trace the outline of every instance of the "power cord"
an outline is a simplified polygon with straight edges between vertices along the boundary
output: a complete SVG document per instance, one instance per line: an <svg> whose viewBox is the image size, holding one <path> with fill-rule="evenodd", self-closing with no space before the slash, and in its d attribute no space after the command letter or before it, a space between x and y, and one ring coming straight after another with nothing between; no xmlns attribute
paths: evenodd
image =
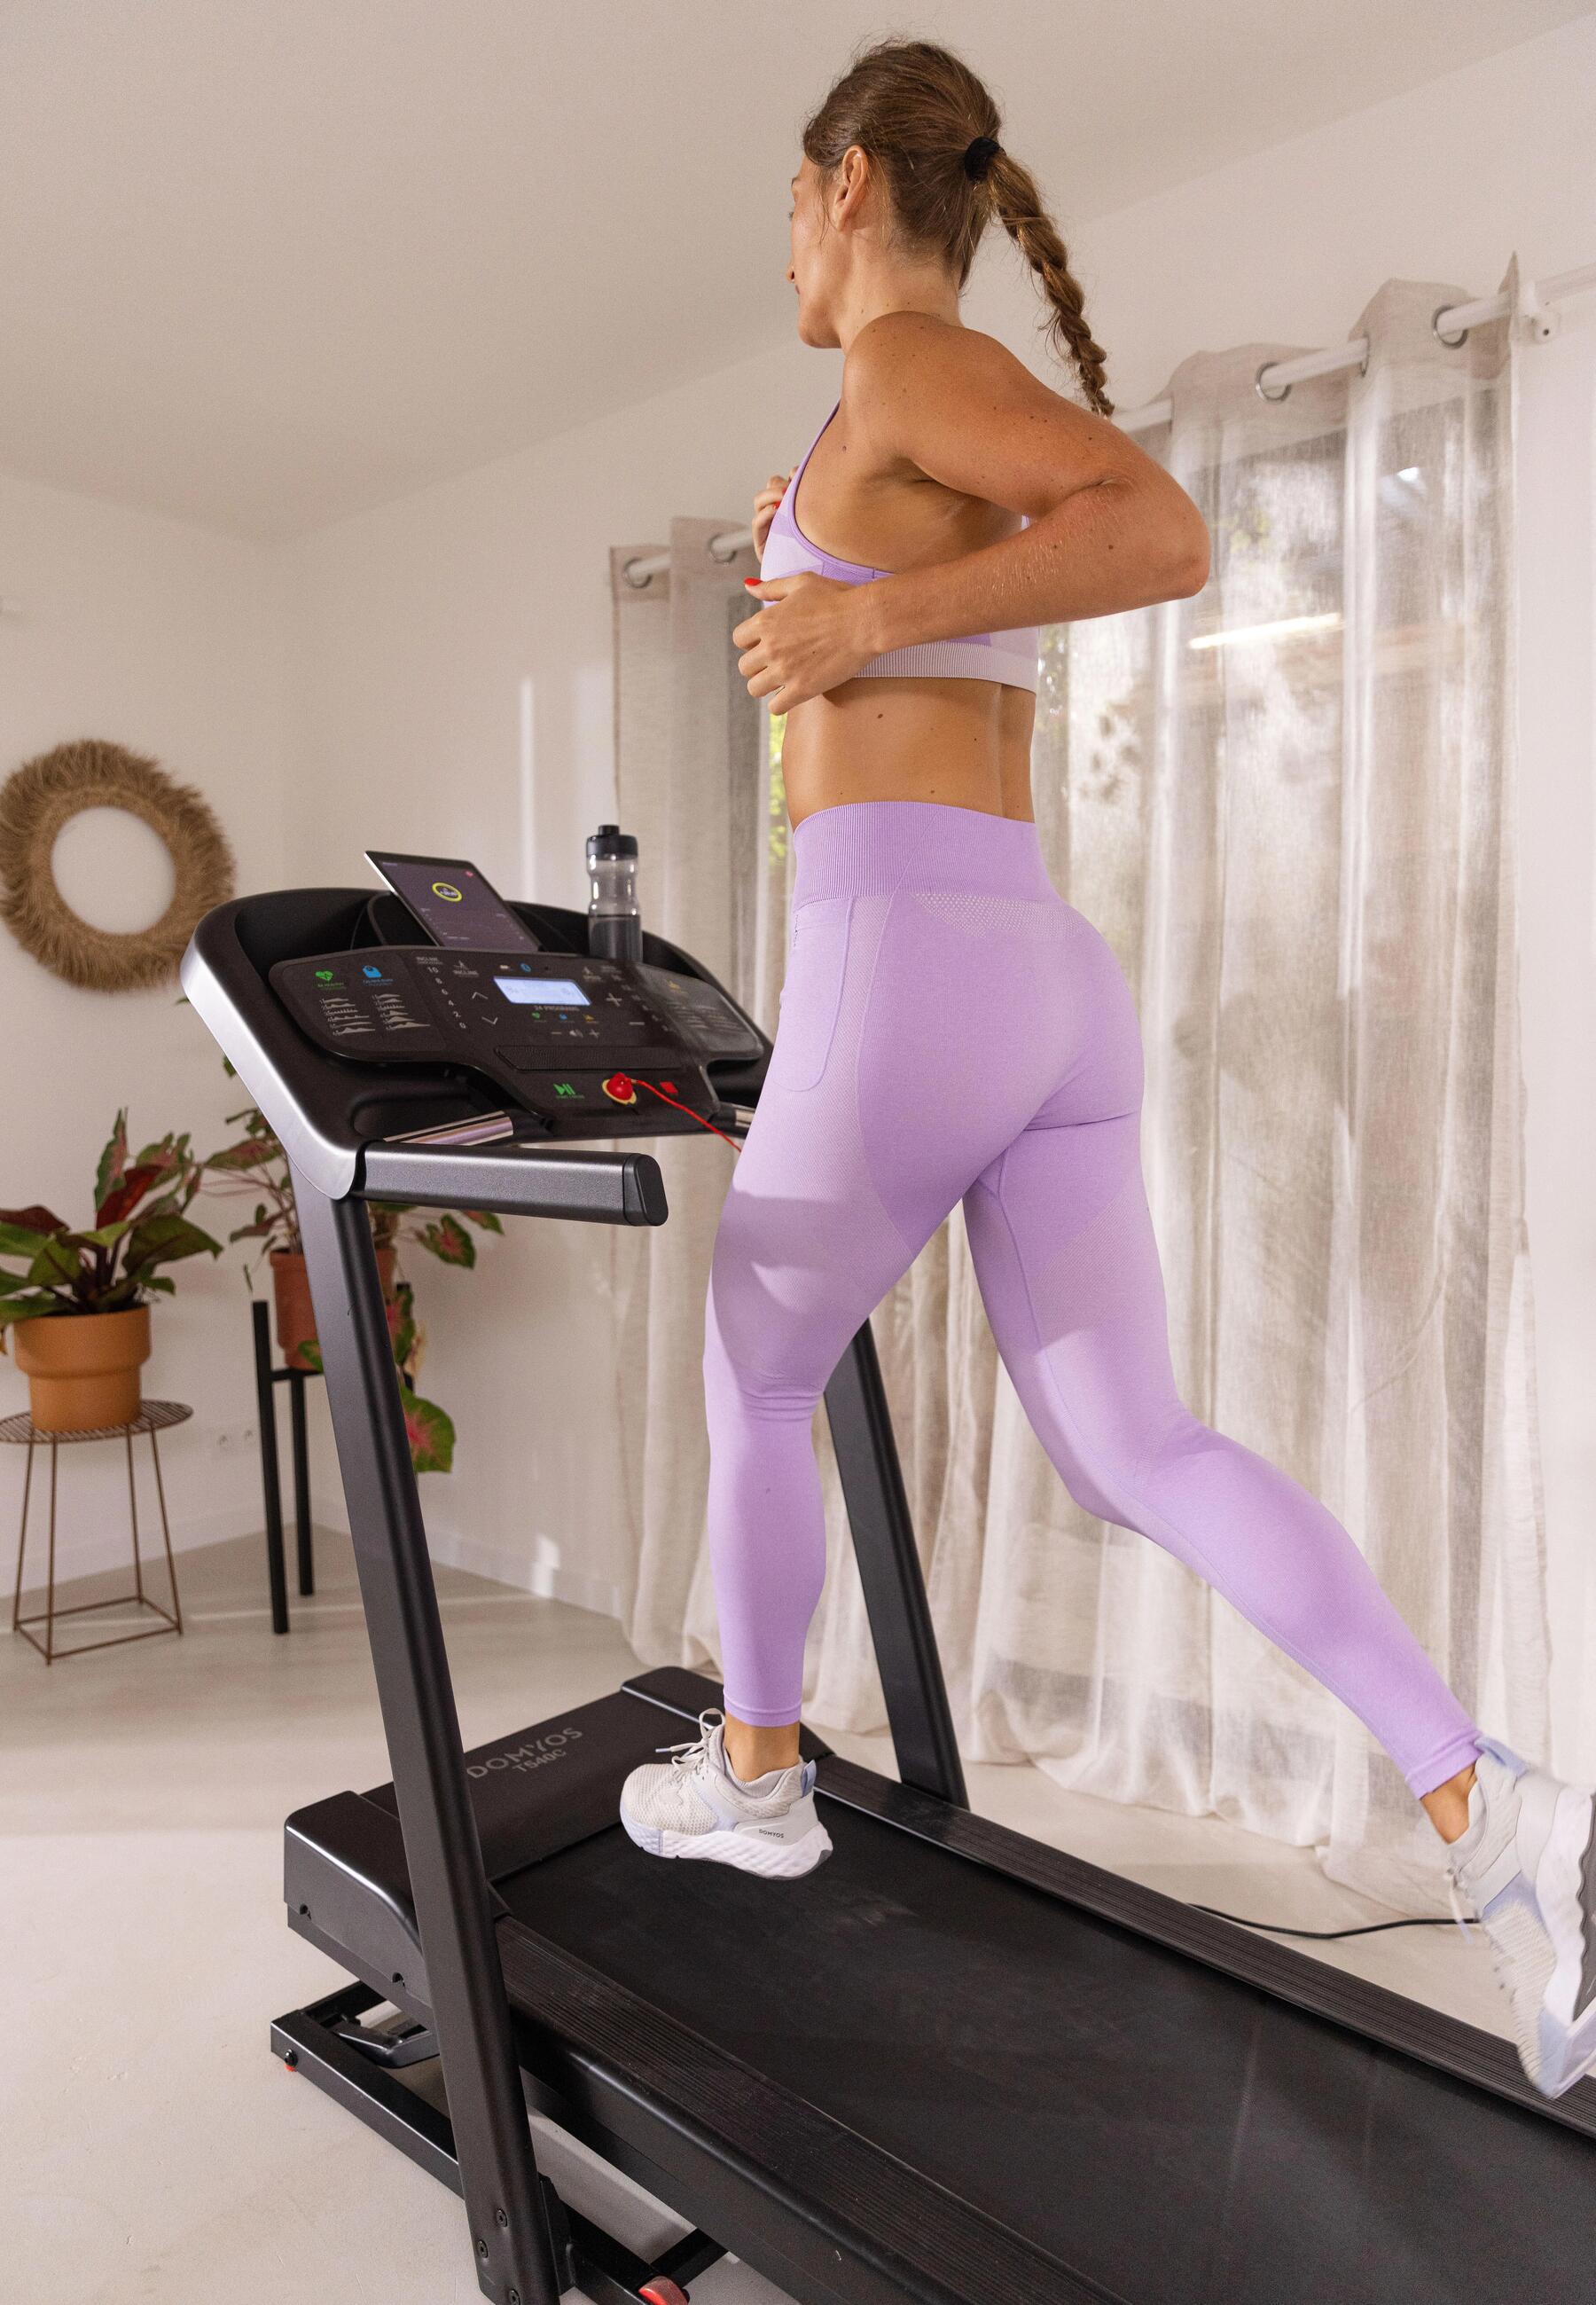
<svg viewBox="0 0 1596 2305"><path fill-rule="evenodd" d="M1320 1941L1330 1941L1413 1927L1472 1927L1479 1925L1473 1918L1454 1921L1451 1918L1419 1917L1331 1930L1315 1930L1263 1922L1198 1903L1192 1909L1260 1932Z"/></svg>
<svg viewBox="0 0 1596 2305"><path fill-rule="evenodd" d="M714 1124L695 1112L677 1097L667 1093L660 1087L645 1080L636 1079L631 1081L633 1089L643 1088L668 1107L684 1115L708 1132L715 1135L729 1144L734 1152L741 1152L741 1145Z"/></svg>

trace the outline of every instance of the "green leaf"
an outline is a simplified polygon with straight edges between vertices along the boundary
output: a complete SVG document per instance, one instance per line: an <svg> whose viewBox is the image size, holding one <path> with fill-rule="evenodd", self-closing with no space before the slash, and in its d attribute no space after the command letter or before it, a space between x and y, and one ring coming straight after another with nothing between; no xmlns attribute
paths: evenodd
<svg viewBox="0 0 1596 2305"><path fill-rule="evenodd" d="M504 1227L498 1215L492 1212L467 1209L461 1212L471 1223L486 1231L503 1236Z"/></svg>
<svg viewBox="0 0 1596 2305"><path fill-rule="evenodd" d="M280 1149L274 1141L263 1143L259 1137L248 1136L210 1157L202 1164L206 1170L221 1172L248 1171L259 1169L280 1157Z"/></svg>
<svg viewBox="0 0 1596 2305"><path fill-rule="evenodd" d="M174 1212L149 1215L137 1221L128 1238L124 1253L128 1271L147 1270L156 1264L178 1261L203 1253L219 1255L222 1245L187 1219Z"/></svg>
<svg viewBox="0 0 1596 2305"><path fill-rule="evenodd" d="M113 1132L101 1154L97 1172L95 1198L97 1210L111 1190L122 1182L127 1166L128 1152L126 1108L122 1108L117 1114Z"/></svg>
<svg viewBox="0 0 1596 2305"><path fill-rule="evenodd" d="M420 1245L445 1263L465 1268L474 1267L478 1257L475 1243L460 1221L451 1213L446 1213L436 1222L424 1225L416 1236Z"/></svg>
<svg viewBox="0 0 1596 2305"><path fill-rule="evenodd" d="M301 1341L297 1355L301 1364L309 1373L324 1374L324 1363L318 1340L310 1339Z"/></svg>
<svg viewBox="0 0 1596 2305"><path fill-rule="evenodd" d="M65 1238L72 1244L112 1247L132 1229L136 1220L128 1216L119 1220L103 1224L89 1231L67 1235Z"/></svg>
<svg viewBox="0 0 1596 2305"><path fill-rule="evenodd" d="M0 1294L0 1326L16 1321L59 1312L60 1301L53 1293L8 1290Z"/></svg>
<svg viewBox="0 0 1596 2305"><path fill-rule="evenodd" d="M53 1227L47 1231L17 1224L0 1215L0 1254L25 1257L31 1261L41 1252L54 1234L65 1232L64 1225ZM10 1212L16 1215L32 1214L29 1212Z"/></svg>
<svg viewBox="0 0 1596 2305"><path fill-rule="evenodd" d="M147 1274L142 1280L141 1286L143 1289L174 1296L176 1292L176 1284L171 1278L163 1275Z"/></svg>
<svg viewBox="0 0 1596 2305"><path fill-rule="evenodd" d="M456 1436L453 1422L442 1408L402 1386L401 1400L411 1451L412 1466L417 1474L434 1471L447 1472L452 1469Z"/></svg>
<svg viewBox="0 0 1596 2305"><path fill-rule="evenodd" d="M34 1287L47 1288L68 1287L78 1279L81 1267L81 1255L71 1235L59 1235L47 1240L30 1267L28 1280Z"/></svg>

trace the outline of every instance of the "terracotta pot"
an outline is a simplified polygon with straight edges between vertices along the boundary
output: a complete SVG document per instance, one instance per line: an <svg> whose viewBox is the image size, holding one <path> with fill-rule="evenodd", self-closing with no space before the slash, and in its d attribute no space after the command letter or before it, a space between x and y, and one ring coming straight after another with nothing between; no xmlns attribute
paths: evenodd
<svg viewBox="0 0 1596 2305"><path fill-rule="evenodd" d="M288 1367L307 1368L315 1365L304 1357L303 1347L317 1343L316 1322L303 1252L273 1251L270 1256L276 1308L276 1331L278 1344ZM377 1261L385 1301L391 1301L395 1286L397 1250L392 1246L377 1250Z"/></svg>
<svg viewBox="0 0 1596 2305"><path fill-rule="evenodd" d="M151 1352L149 1307L142 1306L114 1313L46 1315L16 1323L13 1331L17 1365L29 1378L32 1422L40 1431L64 1433L132 1423L139 1416L141 1403L140 1369Z"/></svg>

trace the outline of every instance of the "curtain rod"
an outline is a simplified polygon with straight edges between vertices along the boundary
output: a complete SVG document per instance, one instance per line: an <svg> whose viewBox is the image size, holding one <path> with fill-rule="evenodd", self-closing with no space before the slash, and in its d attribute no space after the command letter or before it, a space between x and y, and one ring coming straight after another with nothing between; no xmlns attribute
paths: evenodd
<svg viewBox="0 0 1596 2305"><path fill-rule="evenodd" d="M1286 399L1293 383L1366 365L1370 340L1363 336L1342 345L1261 366L1253 387L1262 399L1277 402ZM1437 310L1430 323L1439 341L1450 349L1462 345L1471 327L1507 315L1510 305L1506 290L1490 296ZM1545 281L1521 286L1520 310L1532 319L1543 305L1596 285L1596 263L1549 276ZM1155 429L1171 421L1173 402L1167 397L1116 415L1111 421L1128 433ZM631 585L639 590L671 566L669 552L634 557L624 564L624 574ZM707 540L710 557L725 564L753 541L751 528L717 532Z"/></svg>

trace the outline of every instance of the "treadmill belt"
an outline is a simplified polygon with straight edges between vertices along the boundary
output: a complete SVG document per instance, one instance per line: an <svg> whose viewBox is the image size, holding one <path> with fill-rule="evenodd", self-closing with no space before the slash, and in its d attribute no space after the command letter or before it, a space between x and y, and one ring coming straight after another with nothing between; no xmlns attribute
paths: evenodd
<svg viewBox="0 0 1596 2305"><path fill-rule="evenodd" d="M525 1924L1133 2305L1455 2305L1458 2296L1558 2305L1590 2301L1596 2148L1579 2135L987 1868L947 1855L879 1819L828 1800L833 1858L799 1883L769 1883L716 1864L664 1863L635 1850L617 1825L496 1884Z"/></svg>

